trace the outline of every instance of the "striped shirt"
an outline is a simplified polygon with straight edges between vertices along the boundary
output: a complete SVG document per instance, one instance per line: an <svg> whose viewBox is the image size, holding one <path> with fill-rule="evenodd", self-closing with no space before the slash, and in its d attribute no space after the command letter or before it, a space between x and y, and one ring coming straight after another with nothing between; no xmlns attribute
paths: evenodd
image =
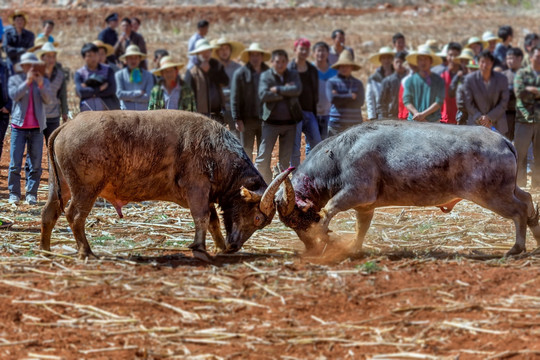
<svg viewBox="0 0 540 360"><path fill-rule="evenodd" d="M363 106L365 97L364 87L361 81L351 76L346 78L340 75L336 75L328 80L326 85L327 95L331 102L331 106L329 115L330 117L329 121L351 124L358 124L363 122L361 108ZM354 92L356 95L356 99L351 98Z"/></svg>

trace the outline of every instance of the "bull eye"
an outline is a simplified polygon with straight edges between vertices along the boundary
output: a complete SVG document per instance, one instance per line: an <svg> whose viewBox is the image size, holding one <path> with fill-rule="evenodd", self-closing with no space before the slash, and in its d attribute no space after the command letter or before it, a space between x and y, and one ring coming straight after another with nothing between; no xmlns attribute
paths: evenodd
<svg viewBox="0 0 540 360"><path fill-rule="evenodd" d="M263 221L262 216L259 215L255 215L254 220L254 224L255 226L259 226L261 225Z"/></svg>

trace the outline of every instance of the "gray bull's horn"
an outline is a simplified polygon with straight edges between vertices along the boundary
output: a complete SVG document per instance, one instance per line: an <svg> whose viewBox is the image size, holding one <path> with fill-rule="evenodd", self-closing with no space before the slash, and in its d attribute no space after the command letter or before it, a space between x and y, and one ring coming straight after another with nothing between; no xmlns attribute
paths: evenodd
<svg viewBox="0 0 540 360"><path fill-rule="evenodd" d="M265 191L263 195L259 206L261 211L265 216L269 216L274 209L274 199L275 195L281 184L288 176L294 169L294 167L291 167L286 170L277 176L270 184Z"/></svg>
<svg viewBox="0 0 540 360"><path fill-rule="evenodd" d="M288 176L283 183L284 189L282 194L282 198L277 201L278 205L277 209L280 215L286 217L291 214L294 209L295 205L295 194L293 186Z"/></svg>

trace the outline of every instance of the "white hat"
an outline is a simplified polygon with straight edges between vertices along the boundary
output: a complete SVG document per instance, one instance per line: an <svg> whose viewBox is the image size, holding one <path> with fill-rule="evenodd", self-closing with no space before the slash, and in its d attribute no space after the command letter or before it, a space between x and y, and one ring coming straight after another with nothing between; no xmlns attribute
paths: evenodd
<svg viewBox="0 0 540 360"><path fill-rule="evenodd" d="M123 55L118 58L123 61L126 57L135 55L141 57L141 60L144 60L147 56L147 55L141 52L139 47L136 45L129 45L126 50L126 51Z"/></svg>
<svg viewBox="0 0 540 360"><path fill-rule="evenodd" d="M203 38L196 41L195 45L195 49L189 52L188 55L196 55L205 51L209 50L213 50L219 47L210 44L207 39Z"/></svg>
<svg viewBox="0 0 540 360"><path fill-rule="evenodd" d="M491 31L487 31L483 33L482 38L483 41L488 42L494 40L495 40L498 42L502 42L502 39L497 36L492 32Z"/></svg>
<svg viewBox="0 0 540 360"><path fill-rule="evenodd" d="M21 56L19 64L22 65L26 64L37 65L42 65L45 63L44 62L38 59L35 53L27 52L21 55Z"/></svg>
<svg viewBox="0 0 540 360"><path fill-rule="evenodd" d="M240 60L244 62L244 63L248 63L249 61L249 53L255 52L262 53L263 55L263 61L267 61L271 59L271 55L268 51L263 50L259 43L254 42L256 43L249 44L251 45L246 49L241 52L240 56Z"/></svg>
<svg viewBox="0 0 540 360"><path fill-rule="evenodd" d="M54 44L49 42L46 42L41 48L34 52L37 58L40 59L43 54L48 53L59 53L59 50L55 48Z"/></svg>
<svg viewBox="0 0 540 360"><path fill-rule="evenodd" d="M386 46L381 48L380 48L378 53L371 55L369 59L370 62L376 65L381 65L380 58L380 57L384 55L388 55L395 56L395 51L390 47Z"/></svg>

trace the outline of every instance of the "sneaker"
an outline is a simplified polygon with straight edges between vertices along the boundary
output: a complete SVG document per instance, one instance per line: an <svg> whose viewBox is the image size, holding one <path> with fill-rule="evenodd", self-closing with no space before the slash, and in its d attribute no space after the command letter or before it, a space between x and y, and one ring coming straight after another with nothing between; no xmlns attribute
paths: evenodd
<svg viewBox="0 0 540 360"><path fill-rule="evenodd" d="M29 205L38 205L37 198L35 195L27 194L25 203Z"/></svg>
<svg viewBox="0 0 540 360"><path fill-rule="evenodd" d="M19 204L20 200L19 196L18 196L14 194L10 194L9 199L9 204L15 204L15 205Z"/></svg>

